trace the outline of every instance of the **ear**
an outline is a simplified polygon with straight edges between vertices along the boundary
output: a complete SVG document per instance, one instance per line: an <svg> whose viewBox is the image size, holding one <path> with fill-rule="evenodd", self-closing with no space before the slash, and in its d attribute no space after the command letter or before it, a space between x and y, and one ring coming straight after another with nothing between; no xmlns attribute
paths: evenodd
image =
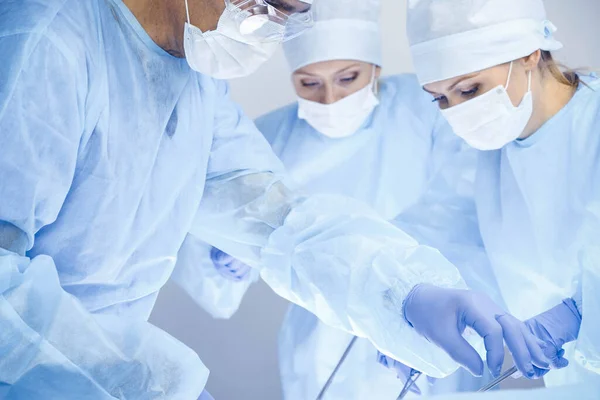
<svg viewBox="0 0 600 400"><path fill-rule="evenodd" d="M536 50L535 52L521 59L522 64L524 68L527 72L535 70L538 66L540 62L541 58L541 50Z"/></svg>

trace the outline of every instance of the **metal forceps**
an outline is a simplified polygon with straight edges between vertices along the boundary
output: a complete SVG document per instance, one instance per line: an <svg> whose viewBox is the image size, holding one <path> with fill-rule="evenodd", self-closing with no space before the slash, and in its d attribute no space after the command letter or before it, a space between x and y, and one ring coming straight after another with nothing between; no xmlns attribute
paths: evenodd
<svg viewBox="0 0 600 400"><path fill-rule="evenodd" d="M409 392L412 386L415 384L417 380L422 374L421 372L414 369L411 369L410 374L402 390L398 396L396 400L400 400L404 398Z"/></svg>
<svg viewBox="0 0 600 400"><path fill-rule="evenodd" d="M507 370L497 378L492 381L478 390L478 392L486 392L497 386L499 384L511 376L515 374L518 370L516 366L514 366Z"/></svg>
<svg viewBox="0 0 600 400"><path fill-rule="evenodd" d="M350 351L354 345L358 337L354 336L348 345L339 361L331 374L323 387L317 396L316 400L321 400L326 392L333 381L339 369L348 355Z"/></svg>

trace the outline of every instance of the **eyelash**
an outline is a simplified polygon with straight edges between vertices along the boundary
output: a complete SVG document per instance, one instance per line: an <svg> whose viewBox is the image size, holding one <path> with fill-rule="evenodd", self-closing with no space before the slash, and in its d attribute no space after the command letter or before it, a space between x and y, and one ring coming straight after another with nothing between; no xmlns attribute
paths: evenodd
<svg viewBox="0 0 600 400"><path fill-rule="evenodd" d="M350 83L356 80L358 76L358 74L354 74L353 76L345 78L340 79L341 82L344 83Z"/></svg>
<svg viewBox="0 0 600 400"><path fill-rule="evenodd" d="M467 91L461 91L461 95L467 97L472 96L478 92L479 88L479 86L477 86L472 89Z"/></svg>
<svg viewBox="0 0 600 400"><path fill-rule="evenodd" d="M477 86L472 89L467 91L461 91L461 96L466 97L471 97L477 93L479 89L479 86ZM433 99L432 102L444 102L448 99L444 96L440 96Z"/></svg>
<svg viewBox="0 0 600 400"><path fill-rule="evenodd" d="M317 82L309 82L307 83L303 82L302 85L304 87L314 87L319 85L319 83Z"/></svg>

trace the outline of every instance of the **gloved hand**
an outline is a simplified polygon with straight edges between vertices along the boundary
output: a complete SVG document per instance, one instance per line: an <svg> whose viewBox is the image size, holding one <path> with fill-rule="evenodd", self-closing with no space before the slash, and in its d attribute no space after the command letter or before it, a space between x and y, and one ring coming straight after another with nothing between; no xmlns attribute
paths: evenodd
<svg viewBox="0 0 600 400"><path fill-rule="evenodd" d="M513 356L516 365L523 375L531 379L537 377L535 367L546 370L550 368L550 361L546 359L539 341L530 331L526 325L494 304L487 295L473 291L442 288L427 284L416 285L404 301L404 315L407 321L422 335L445 351L458 363L467 369L475 376L481 376L483 372L483 361L476 351L461 335L467 327L472 327L484 340L487 356L487 364L494 377L500 376L504 358L504 340Z"/></svg>
<svg viewBox="0 0 600 400"><path fill-rule="evenodd" d="M389 369L395 370L398 380L399 378L404 385L407 381L411 376L411 372L413 369L377 351L377 359L378 363ZM416 394L421 395L420 389L415 382L410 388L409 391Z"/></svg>
<svg viewBox="0 0 600 400"><path fill-rule="evenodd" d="M210 394L208 391L204 390L201 394L199 398L196 400L214 400L214 399Z"/></svg>
<svg viewBox="0 0 600 400"><path fill-rule="evenodd" d="M544 353L551 363L552 368L557 369L565 368L569 364L568 360L563 357L564 353L562 346L566 343L576 340L578 336L582 318L573 299L566 299L559 305L526 321L525 324L534 335L543 342L543 349ZM543 376L548 370L536 371Z"/></svg>
<svg viewBox="0 0 600 400"><path fill-rule="evenodd" d="M223 276L231 280L239 282L244 280L248 277L251 270L251 267L245 264L240 261L216 248L211 249L210 255L214 265L218 272Z"/></svg>

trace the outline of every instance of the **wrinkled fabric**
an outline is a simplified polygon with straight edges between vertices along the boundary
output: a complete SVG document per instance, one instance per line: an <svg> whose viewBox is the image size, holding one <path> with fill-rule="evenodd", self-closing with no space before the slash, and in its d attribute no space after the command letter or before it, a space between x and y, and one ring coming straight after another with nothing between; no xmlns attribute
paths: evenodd
<svg viewBox="0 0 600 400"><path fill-rule="evenodd" d="M476 201L481 230L487 251L509 312L523 320L548 310L563 300L574 296L581 280L583 287L583 299L590 288L595 293L586 296L597 296L597 290L589 287L589 282L584 279L582 262L590 245L599 237L585 229L589 215L588 206L599 200L600 144L600 80L584 77L589 86L581 85L571 101L556 115L529 138L511 143L501 150L481 154L478 170ZM578 365L563 371L551 371L545 379L550 385L555 377L572 375L566 382L576 382L575 374ZM583 320L580 335L586 336L586 329L593 328L595 316L585 313L585 300L583 300ZM573 345L585 352L576 342L565 346L567 360L573 355ZM593 364L598 361L593 358L588 361Z"/></svg>
<svg viewBox="0 0 600 400"><path fill-rule="evenodd" d="M563 45L555 38L554 33L557 29L547 18L543 0L408 0L407 5L407 30L412 58L421 85L457 77L479 71L525 57L540 49L550 51L559 50Z"/></svg>
<svg viewBox="0 0 600 400"><path fill-rule="evenodd" d="M310 194L323 193L348 195L366 202L387 219L393 217L418 199L434 170L463 148L461 141L454 136L418 84L413 75L386 77L380 81L379 105L358 133L348 138L333 140L317 132L304 121L297 118L297 108L295 104L273 112L257 120L257 125L283 162L289 174L289 185L303 190ZM279 340L280 369L285 399L305 399L317 396L352 339L352 335L326 325L309 312L297 306L291 306L282 325ZM376 397L393 398L399 394L403 386L396 376L375 363L377 353L369 341L359 338L338 373L325 398L363 399L373 396L376 387ZM474 390L482 385L462 369L449 381L438 382L437 387L445 386L445 390ZM426 393L426 386L420 386Z"/></svg>
<svg viewBox="0 0 600 400"><path fill-rule="evenodd" d="M7 383L6 396L19 396L25 386L30 393L44 393L44 398L86 398L76 386L78 381L89 381L90 394L103 391L114 397L135 397L147 392L147 398L168 397L197 398L209 372L192 351L146 322L160 288L169 277L201 199L210 151L217 158L219 149L238 145L253 150L259 160L248 165L244 160L230 161L232 170L255 168L263 171L279 165L254 127L228 99L226 85L193 73L183 60L174 58L157 48L121 1L76 2L71 0L33 1L3 1L0 7L4 22L0 34L0 50L4 56L0 72L0 171L4 181L0 188L0 220L24 236L27 246L7 246L15 251L23 247L31 264L22 259L22 285L7 276L0 285L4 296L17 293L24 312L45 320L39 328L21 317L5 303L3 323L20 325L12 331L2 353L20 354L14 346L20 335L39 336L22 349L31 356L11 358L0 371L0 381ZM46 356L41 344L68 328L78 335L53 344L53 358ZM39 269L50 275L53 270L61 284L36 277ZM25 370L44 371L52 364L51 374L29 375ZM106 317L109 322L102 325L93 321ZM98 337L97 347L85 338ZM117 382L128 382L128 389ZM161 366L151 370L152 362Z"/></svg>
<svg viewBox="0 0 600 400"><path fill-rule="evenodd" d="M431 374L443 376L457 367L449 358L410 329L400 316L401 301L414 285L424 282L456 288L464 285L454 267L435 250L425 247L378 217L362 204L339 198L305 198L291 193L281 184L281 166L261 134L229 98L227 85L191 71L185 60L171 57L154 43L120 0L96 0L84 2L72 0L13 0L1 2L0 53L4 55L0 71L0 173L2 177L0 219L9 230L1 235L13 252L2 258L0 289L2 295L3 353L20 355L4 362L0 375L4 397L37 397L62 399L112 396L118 398L198 398L209 373L192 350L146 322L158 293L173 271L178 253L195 241L184 241L191 234L260 269L261 275L278 293L312 310L329 323L370 339L378 348Z"/></svg>
<svg viewBox="0 0 600 400"><path fill-rule="evenodd" d="M470 162L477 158L477 174L475 178L463 164L469 157L457 158L461 162L449 164L433 181L422 201L395 219L395 224L423 243L437 248L457 266L469 287L487 293L499 304L504 303L508 311L522 321L549 310L566 298L581 298L582 323L578 341L565 345L565 357L573 361L567 369L549 372L544 379L548 385L597 379L598 347L597 300L598 270L594 261L598 259L597 242L600 224L597 204L600 197L597 183L600 118L599 84L597 79L585 78L587 85L581 85L573 99L529 139L514 142L497 151L473 153Z"/></svg>
<svg viewBox="0 0 600 400"><path fill-rule="evenodd" d="M381 28L379 23L381 4L381 0L337 0L335 1L318 1L312 8L314 15L315 23L313 27L301 35L289 41L283 43L283 49L291 71L295 71L308 65L320 62L335 60L350 60L361 61L380 66L382 65L383 54L381 40Z"/></svg>
<svg viewBox="0 0 600 400"><path fill-rule="evenodd" d="M0 393L4 399L130 399L195 398L206 383L207 371L196 354L161 330L140 319L126 319L111 315L95 315L88 312L79 301L61 288L56 267L49 256L38 256L31 260L0 249L0 354Z"/></svg>
<svg viewBox="0 0 600 400"><path fill-rule="evenodd" d="M225 276L216 269L210 255L212 246L188 234L182 247L177 255L177 261L171 279L179 286L192 298L194 302L208 312L212 317L220 319L229 319L236 313L249 287L259 279L259 271L252 269L242 281L234 281Z"/></svg>

